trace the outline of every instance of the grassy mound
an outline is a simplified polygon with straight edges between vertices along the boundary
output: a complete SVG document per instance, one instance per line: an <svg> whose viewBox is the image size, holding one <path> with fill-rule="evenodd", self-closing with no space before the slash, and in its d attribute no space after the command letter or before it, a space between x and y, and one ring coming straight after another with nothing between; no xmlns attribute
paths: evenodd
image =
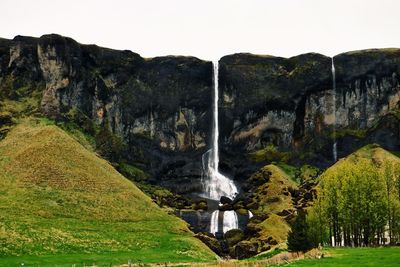
<svg viewBox="0 0 400 267"><path fill-rule="evenodd" d="M253 197L250 206L256 206L251 210L256 216L264 219L261 221L254 221L249 223L249 227L252 228L257 229L258 235L250 239L250 241L259 243L260 251L264 250L264 247L268 248L272 246L278 245L279 248L286 248L286 241L290 228L286 217L291 216L295 210L290 191L297 189L297 184L280 168L271 164L265 166L252 176L249 179L251 183L258 184L252 195ZM270 240L274 240L272 244Z"/></svg>
<svg viewBox="0 0 400 267"><path fill-rule="evenodd" d="M11 265L23 261L36 262L46 258L46 262L57 263L68 263L68 259L65 255L74 255L69 262L84 261L87 255L97 260L114 258L118 261L165 262L202 261L214 259L214 255L208 248L194 237L183 221L164 212L133 184L122 176L107 162L80 144L73 138L54 125L47 125L39 120L25 120L9 132L6 138L0 141L0 264ZM39 255L50 255L37 257Z"/></svg>

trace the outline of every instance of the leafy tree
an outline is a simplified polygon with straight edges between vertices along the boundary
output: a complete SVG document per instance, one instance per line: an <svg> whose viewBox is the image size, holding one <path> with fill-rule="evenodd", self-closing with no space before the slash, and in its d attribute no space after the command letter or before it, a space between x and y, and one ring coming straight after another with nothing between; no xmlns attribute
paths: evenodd
<svg viewBox="0 0 400 267"><path fill-rule="evenodd" d="M389 232L389 240L393 245L399 241L400 231L400 162L396 157L381 149L374 150L376 146L359 152L338 164L341 168L335 167L327 170L319 179L318 199L314 201L314 205L308 212L307 222L309 231L308 236L312 244L327 243L332 238L332 245L339 246L364 246L384 244L387 242L386 236Z"/></svg>

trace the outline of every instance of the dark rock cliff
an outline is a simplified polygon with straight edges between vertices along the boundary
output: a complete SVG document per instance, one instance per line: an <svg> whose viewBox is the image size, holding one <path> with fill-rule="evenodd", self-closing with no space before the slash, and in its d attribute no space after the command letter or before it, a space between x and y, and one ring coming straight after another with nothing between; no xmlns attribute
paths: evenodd
<svg viewBox="0 0 400 267"><path fill-rule="evenodd" d="M263 166L268 159L266 147L276 152L281 152L281 156L292 162L310 162L321 167L325 167L332 163L332 142L337 141L338 156L344 156L367 143L375 142L390 150L399 150L400 143L398 118L393 117L393 111L399 108L400 92L400 49L382 49L380 50L367 50L344 53L333 57L336 71L336 90L333 90L332 59L322 55L310 53L290 58L284 58L246 54L236 54L223 57L220 62L220 80L222 136L225 160L234 173L247 176L246 171L251 161L241 164L235 159L239 155L258 155L257 161L261 161Z"/></svg>
<svg viewBox="0 0 400 267"><path fill-rule="evenodd" d="M11 40L0 39L0 73L1 97L17 100L23 96L19 93L22 87L25 95L37 90L41 91L40 109L43 114L54 119L63 119L72 113L79 113L102 127L106 127L122 138L128 147L125 156L130 162L144 165L149 173L170 187L177 183L182 190L189 190L200 183L193 184L191 179L199 181L201 152L206 149L210 130L212 86L212 64L193 57L170 56L146 59L130 51L119 51L91 45L82 45L71 39L53 34L35 38L18 36ZM171 178L175 179L173 183L167 182Z"/></svg>
<svg viewBox="0 0 400 267"><path fill-rule="evenodd" d="M50 118L61 120L69 120L72 114L79 114L99 127L106 128L123 140L127 147L124 152L124 160L142 166L150 175L155 183L166 186L181 194L200 190L201 164L201 155L207 148L211 136L212 72L212 63L192 57L169 56L146 59L130 51L119 51L91 45L82 45L71 39L57 35L45 35L39 38L17 36L12 40L0 39L0 98L18 100L34 92L40 95L40 112ZM399 150L400 49L382 49L351 52L338 55L334 58L336 73L336 92L333 87L331 58L319 54L311 53L289 58L240 54L225 56L220 61L220 116L221 170L239 179L245 179L268 162L281 160L295 164L311 163L324 168L332 163L332 145L336 140L339 157L347 154L366 143L375 142L390 150Z"/></svg>

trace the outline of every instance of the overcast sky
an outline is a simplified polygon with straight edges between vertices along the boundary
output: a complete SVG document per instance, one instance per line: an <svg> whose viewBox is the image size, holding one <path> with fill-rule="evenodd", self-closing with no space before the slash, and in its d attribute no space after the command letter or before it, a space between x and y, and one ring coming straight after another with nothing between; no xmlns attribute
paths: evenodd
<svg viewBox="0 0 400 267"><path fill-rule="evenodd" d="M394 0L269 0L151 0L136 1L122 0L70 0L66 1L48 0L0 0L0 37L12 38L16 35L40 36L49 33L56 33L71 37L81 43L92 44L119 49L128 49L147 57L167 55L192 55L204 59L216 59L224 55L239 52L247 52L288 57L307 52L317 52L330 56L346 51L368 48L400 47L400 0Z"/></svg>

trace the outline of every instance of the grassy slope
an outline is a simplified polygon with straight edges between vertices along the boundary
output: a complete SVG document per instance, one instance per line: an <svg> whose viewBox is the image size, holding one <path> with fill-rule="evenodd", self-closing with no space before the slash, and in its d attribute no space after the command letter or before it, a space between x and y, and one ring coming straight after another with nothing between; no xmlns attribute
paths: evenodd
<svg viewBox="0 0 400 267"><path fill-rule="evenodd" d="M388 267L395 266L399 266L400 262L400 247L389 247L385 248L340 248L326 249L324 253L328 255L321 260L315 259L309 259L297 261L290 264L284 266L309 266L344 267L352 266L353 267L375 266Z"/></svg>
<svg viewBox="0 0 400 267"><path fill-rule="evenodd" d="M296 183L292 181L290 177L280 168L271 164L265 166L257 173L253 175L250 179L255 180L262 179L263 173L270 172L269 181L259 186L254 194L256 199L252 200L260 204L259 205L258 209L252 211L256 215L267 214L270 216L258 225L261 229L261 237L254 238L254 240L272 237L277 241L280 247L285 247L285 244L290 227L286 221L281 217L276 214L284 210L293 210L294 208L290 194L286 195L282 192L287 192L288 188L297 188Z"/></svg>
<svg viewBox="0 0 400 267"><path fill-rule="evenodd" d="M46 125L39 121L26 120L14 128L0 144L0 266L15 264L22 261L34 262L38 260L44 262L46 257L52 263L75 263L84 262L89 258L109 264L112 257L116 261L125 262L129 259L142 262L187 261L213 260L214 255L206 246L192 236L185 223L177 218L166 214L132 183L115 171L113 167L77 142L56 126ZM44 257L37 257L33 255L56 255ZM32 255L34 256L15 257L19 255ZM64 254L75 255L69 257Z"/></svg>
<svg viewBox="0 0 400 267"><path fill-rule="evenodd" d="M346 157L341 159L332 166L325 171L321 176L322 179L326 176L332 175L338 172L342 172L342 168L348 168L356 164L360 161L365 161L371 164L377 168L382 168L381 163L387 163L400 164L400 159L399 157L375 144L371 144L363 147Z"/></svg>

